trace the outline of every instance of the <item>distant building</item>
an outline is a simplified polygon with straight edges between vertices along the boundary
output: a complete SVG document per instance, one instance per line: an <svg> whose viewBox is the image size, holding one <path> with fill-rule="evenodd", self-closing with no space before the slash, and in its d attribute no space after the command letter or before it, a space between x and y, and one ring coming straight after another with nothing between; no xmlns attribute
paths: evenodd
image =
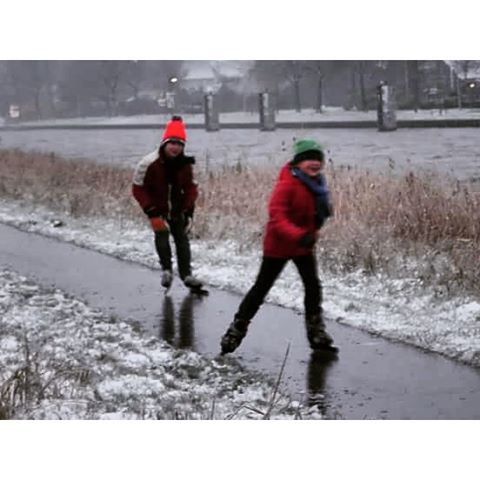
<svg viewBox="0 0 480 480"><path fill-rule="evenodd" d="M242 90L242 85L244 82L248 71L253 65L254 61L188 61L184 63L181 78L182 88L192 91L199 91L207 93L217 93L223 85L235 91Z"/></svg>

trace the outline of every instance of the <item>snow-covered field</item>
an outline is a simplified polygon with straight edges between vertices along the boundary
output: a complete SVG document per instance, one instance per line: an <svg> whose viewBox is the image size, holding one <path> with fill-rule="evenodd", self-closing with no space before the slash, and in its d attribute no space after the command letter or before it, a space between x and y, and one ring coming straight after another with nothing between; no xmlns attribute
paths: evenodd
<svg viewBox="0 0 480 480"><path fill-rule="evenodd" d="M337 276L321 271L324 288L324 307L328 318L435 352L475 366L480 366L480 304L478 299L461 296L451 299L444 297L437 289L422 287L418 278L397 278L382 276L365 276L360 272ZM135 224L86 218L76 219L60 216L41 207L1 200L0 205L0 221L26 230L51 236L127 260L158 268L150 231ZM197 274L205 279L210 285L244 294L251 285L256 275L261 251L245 252L234 240L220 242L192 241L194 268ZM267 300L271 302L301 311L303 307L303 298L296 293L302 289L298 275L290 264L276 283ZM53 219L60 219L64 224L60 229L53 226Z"/></svg>
<svg viewBox="0 0 480 480"><path fill-rule="evenodd" d="M260 418L268 411L274 388L274 381L258 374L244 371L231 360L209 360L191 351L175 349L157 339L141 335L130 325L107 316L59 290L46 289L11 271L0 270L0 418L31 419L230 419ZM269 417L276 419L321 418L317 409L305 407L298 402L292 402L280 392Z"/></svg>
<svg viewBox="0 0 480 480"><path fill-rule="evenodd" d="M336 166L350 166L354 168L401 173L410 170L417 171L421 169L451 175L462 180L471 180L480 184L480 162L478 128L400 129L393 132L378 132L372 129L281 129L271 132L263 132L255 129L241 130L221 130L217 132L207 132L202 129L188 129L187 122L188 141L186 150L197 158L197 170L206 170L227 165L253 165L270 164L279 166L291 156L292 138L313 137L325 146L328 156ZM0 131L0 148L19 148L25 151L32 150L43 152L52 152L69 159L89 159L99 162L134 168L141 157L153 150L159 143L164 124L160 121L158 129L134 130L57 130Z"/></svg>

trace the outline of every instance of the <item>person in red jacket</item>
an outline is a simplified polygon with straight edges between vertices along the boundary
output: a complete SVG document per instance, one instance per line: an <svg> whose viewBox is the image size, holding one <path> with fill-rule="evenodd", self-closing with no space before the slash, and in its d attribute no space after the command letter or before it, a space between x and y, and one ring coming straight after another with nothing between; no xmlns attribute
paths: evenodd
<svg viewBox="0 0 480 480"><path fill-rule="evenodd" d="M332 215L332 208L325 179L321 172L325 164L323 148L314 140L299 140L294 145L294 158L282 168L269 202L269 217L264 238L263 257L256 281L242 301L234 318L221 340L222 354L233 352L240 344L246 334L250 322L260 307L288 260L292 260L299 272L305 291L304 301L307 337L312 350L327 349L335 349L331 336L326 332L322 314L322 292L317 270L317 265L314 249L320 230L326 219Z"/></svg>
<svg viewBox="0 0 480 480"><path fill-rule="evenodd" d="M156 249L163 272L161 282L163 287L168 289L171 285L173 279L172 268L172 255L169 238L171 232L175 244L179 276L187 287L193 289L202 287L202 282L192 275L191 266L191 253L188 233L192 222L195 204L198 194L197 186L193 179L193 171L194 157L185 155L186 131L181 117L173 116L166 126L158 149L142 158L135 170L133 180L132 193L149 219L154 235Z"/></svg>

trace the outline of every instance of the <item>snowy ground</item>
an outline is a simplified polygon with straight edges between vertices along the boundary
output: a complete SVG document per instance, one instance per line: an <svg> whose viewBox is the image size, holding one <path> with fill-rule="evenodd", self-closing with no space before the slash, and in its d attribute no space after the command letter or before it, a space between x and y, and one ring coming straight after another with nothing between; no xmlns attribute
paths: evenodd
<svg viewBox="0 0 480 480"><path fill-rule="evenodd" d="M382 276L366 277L360 272L336 277L325 272L321 274L324 286L324 307L328 318L397 340L412 344L427 350L441 353L447 356L472 365L480 366L480 305L479 300L465 296L448 300L437 291L421 287L420 282L413 274L411 278L395 278ZM121 258L158 268L150 231L125 221L115 222L96 219L75 219L64 217L43 208L1 200L0 205L0 221L31 231L51 236ZM195 272L211 285L244 294L251 285L257 272L261 251L244 252L234 240L222 242L192 241L192 247ZM293 267L288 266L272 290L267 300L293 309L302 310L303 298L296 293L302 290L300 281ZM60 220L65 224L58 228L53 227L53 220Z"/></svg>
<svg viewBox="0 0 480 480"><path fill-rule="evenodd" d="M268 410L274 389L274 381L263 376L242 370L233 360L210 360L190 351L174 349L164 342L141 334L130 325L107 316L58 290L46 289L13 272L0 269L0 418L35 419L233 419L260 418ZM322 418L317 409L305 407L298 402L292 402L282 394L278 394L270 416L275 419Z"/></svg>

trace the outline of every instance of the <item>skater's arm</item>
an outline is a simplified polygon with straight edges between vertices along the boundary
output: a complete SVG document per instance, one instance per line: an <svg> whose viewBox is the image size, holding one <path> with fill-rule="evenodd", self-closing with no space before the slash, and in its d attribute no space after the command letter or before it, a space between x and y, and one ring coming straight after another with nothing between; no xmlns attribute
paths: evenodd
<svg viewBox="0 0 480 480"><path fill-rule="evenodd" d="M145 186L145 182L148 172L150 166L158 156L157 152L153 152L143 158L138 164L134 172L132 188L132 194L139 204L144 212L149 216L155 216L153 210L154 206L154 202ZM152 215L149 215L149 210Z"/></svg>
<svg viewBox="0 0 480 480"><path fill-rule="evenodd" d="M149 211L154 208L153 201L145 188L141 186L133 184L132 187L132 193L134 197L137 201L141 207L145 214L149 215Z"/></svg>
<svg viewBox="0 0 480 480"><path fill-rule="evenodd" d="M291 209L291 196L293 193L288 183L280 181L277 185L272 195L269 206L269 211L270 221L277 231L283 236L294 243L298 244L302 238L308 233L306 229L299 227L292 222L289 217L289 213Z"/></svg>

